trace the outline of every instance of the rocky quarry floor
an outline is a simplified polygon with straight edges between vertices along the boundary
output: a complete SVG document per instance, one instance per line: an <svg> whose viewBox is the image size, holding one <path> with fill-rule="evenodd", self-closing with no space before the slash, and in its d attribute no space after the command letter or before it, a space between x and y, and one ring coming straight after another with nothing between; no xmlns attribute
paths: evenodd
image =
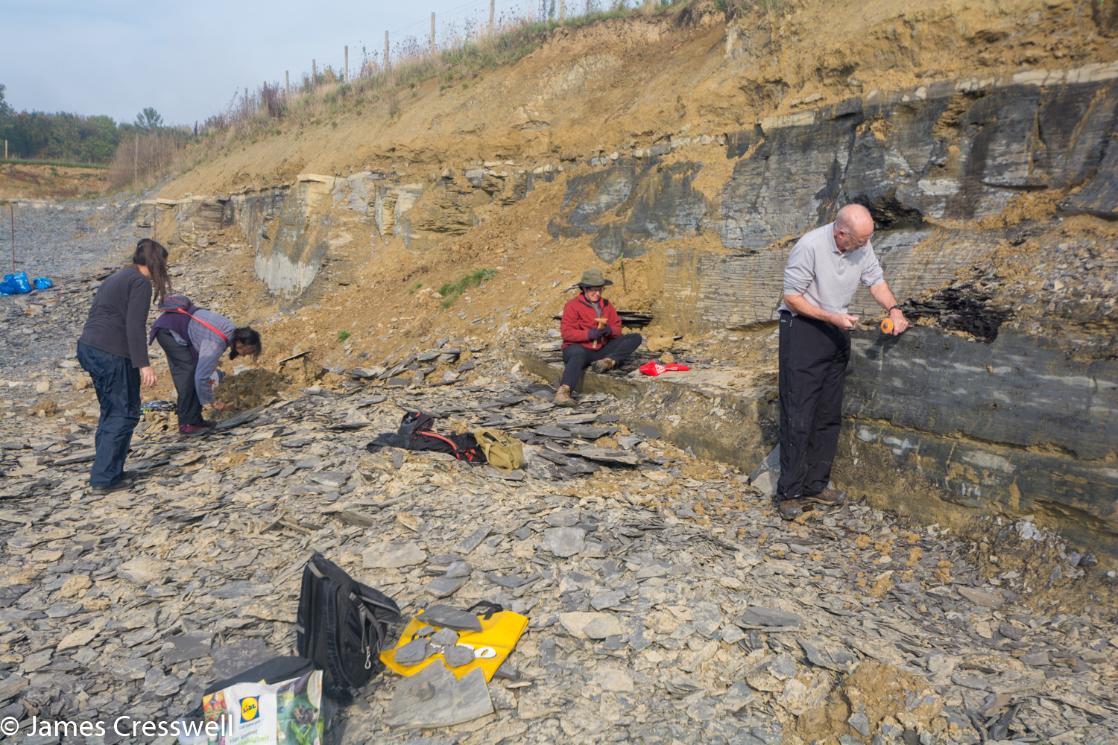
<svg viewBox="0 0 1118 745"><path fill-rule="evenodd" d="M406 357L288 386L297 358L280 370L240 369L226 392L243 407L208 438L179 439L169 413L147 411L128 464L141 478L130 490L97 496L86 485L96 414L95 396L62 340L76 338L95 279L77 272L52 293L4 299L4 350L21 348L29 324L54 327L59 342L33 363L4 354L0 430L0 534L4 543L0 599L0 718L109 721L120 715L170 721L195 708L204 686L270 655L291 653L301 567L314 549L394 598L409 615L437 601L463 608L485 599L529 616L530 627L487 690L492 712L459 726L429 729L387 726L400 703L402 679L385 672L340 714L330 737L341 743L652 742L1107 743L1118 726L1118 629L1106 573L1084 571L1081 556L1054 550L1029 522L1002 525L1015 548L909 524L857 502L784 524L739 471L632 432L620 421L610 396L586 395L574 411L552 408L549 389L478 338L451 339ZM511 431L527 443L528 465L514 473L464 464L442 455L366 446L377 433L394 431L404 410L436 411L442 430L481 424ZM109 733L106 737L33 736L19 742L132 742ZM1011 557L1032 545L1045 562L1025 572ZM1058 576L1079 602L1060 602L1044 592ZM12 308L39 308L29 322ZM432 717L447 704L429 700Z"/></svg>

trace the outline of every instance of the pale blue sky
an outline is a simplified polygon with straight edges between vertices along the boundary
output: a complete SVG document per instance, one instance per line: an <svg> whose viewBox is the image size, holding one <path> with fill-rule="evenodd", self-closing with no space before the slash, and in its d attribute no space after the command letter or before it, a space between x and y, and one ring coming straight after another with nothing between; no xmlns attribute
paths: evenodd
<svg viewBox="0 0 1118 745"><path fill-rule="evenodd" d="M282 82L285 69L290 71L293 83L311 69L311 61L341 69L344 45L349 45L351 70L360 66L362 44L379 58L386 29L394 43L410 35L426 41L432 11L436 11L440 36L452 20L461 33L468 18L481 23L488 17L488 0L424 0L420 3L383 0L178 0L174 3L163 0L3 0L0 4L0 84L6 85L6 100L17 110L69 111L84 114L106 114L119 121L132 121L142 108L153 105L169 124L192 124L225 109L238 89L255 88L265 81ZM541 0L496 0L497 16L536 14ZM568 0L568 5L583 7L583 0Z"/></svg>

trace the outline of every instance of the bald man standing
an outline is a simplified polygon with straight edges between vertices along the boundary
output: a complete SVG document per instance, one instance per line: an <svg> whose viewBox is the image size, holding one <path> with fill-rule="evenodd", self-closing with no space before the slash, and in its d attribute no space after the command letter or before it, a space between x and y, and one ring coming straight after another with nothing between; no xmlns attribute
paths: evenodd
<svg viewBox="0 0 1118 745"><path fill-rule="evenodd" d="M866 285L876 302L890 314L894 336L903 333L909 325L885 279L870 242L875 227L868 209L855 203L840 209L834 222L807 232L794 246L784 272L783 301L779 309L780 478L777 486L776 507L783 519L793 519L813 504L840 505L846 494L828 486L841 424L843 390L850 349L850 332L860 320L846 311L859 283Z"/></svg>

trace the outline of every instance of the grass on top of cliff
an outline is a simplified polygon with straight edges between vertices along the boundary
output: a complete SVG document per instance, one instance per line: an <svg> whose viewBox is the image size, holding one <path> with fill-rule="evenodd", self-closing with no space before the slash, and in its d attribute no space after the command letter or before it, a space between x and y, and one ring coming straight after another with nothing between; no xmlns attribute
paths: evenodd
<svg viewBox="0 0 1118 745"><path fill-rule="evenodd" d="M359 111L368 106L386 105L392 119L399 114L400 93L437 78L443 87L478 76L487 71L513 64L542 46L556 30L581 28L615 19L666 12L692 0L662 0L652 11L622 6L561 20L531 21L523 19L514 21L495 34L466 41L460 45L432 52L414 39L407 39L396 53L403 58L388 69L382 68L346 82L338 72L327 66L313 76L305 75L301 85L288 97L275 85L266 84L253 93L245 92L228 113L210 118L215 127L209 143L180 161L180 170L198 165L213 148L213 138L222 140L219 149L226 151L248 141L279 134L281 124L314 124L347 111Z"/></svg>

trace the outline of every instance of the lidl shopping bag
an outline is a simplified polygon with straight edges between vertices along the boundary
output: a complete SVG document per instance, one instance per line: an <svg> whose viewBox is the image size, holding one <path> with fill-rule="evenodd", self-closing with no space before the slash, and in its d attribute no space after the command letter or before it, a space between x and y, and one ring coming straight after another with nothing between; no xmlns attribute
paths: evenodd
<svg viewBox="0 0 1118 745"><path fill-rule="evenodd" d="M202 695L202 710L205 721L219 723L218 734L209 737L209 745L322 745L324 725L322 685L322 670L310 669L286 680L270 683L265 682L270 676L262 675L259 682L247 681L234 683ZM293 661L300 658L276 658Z"/></svg>

